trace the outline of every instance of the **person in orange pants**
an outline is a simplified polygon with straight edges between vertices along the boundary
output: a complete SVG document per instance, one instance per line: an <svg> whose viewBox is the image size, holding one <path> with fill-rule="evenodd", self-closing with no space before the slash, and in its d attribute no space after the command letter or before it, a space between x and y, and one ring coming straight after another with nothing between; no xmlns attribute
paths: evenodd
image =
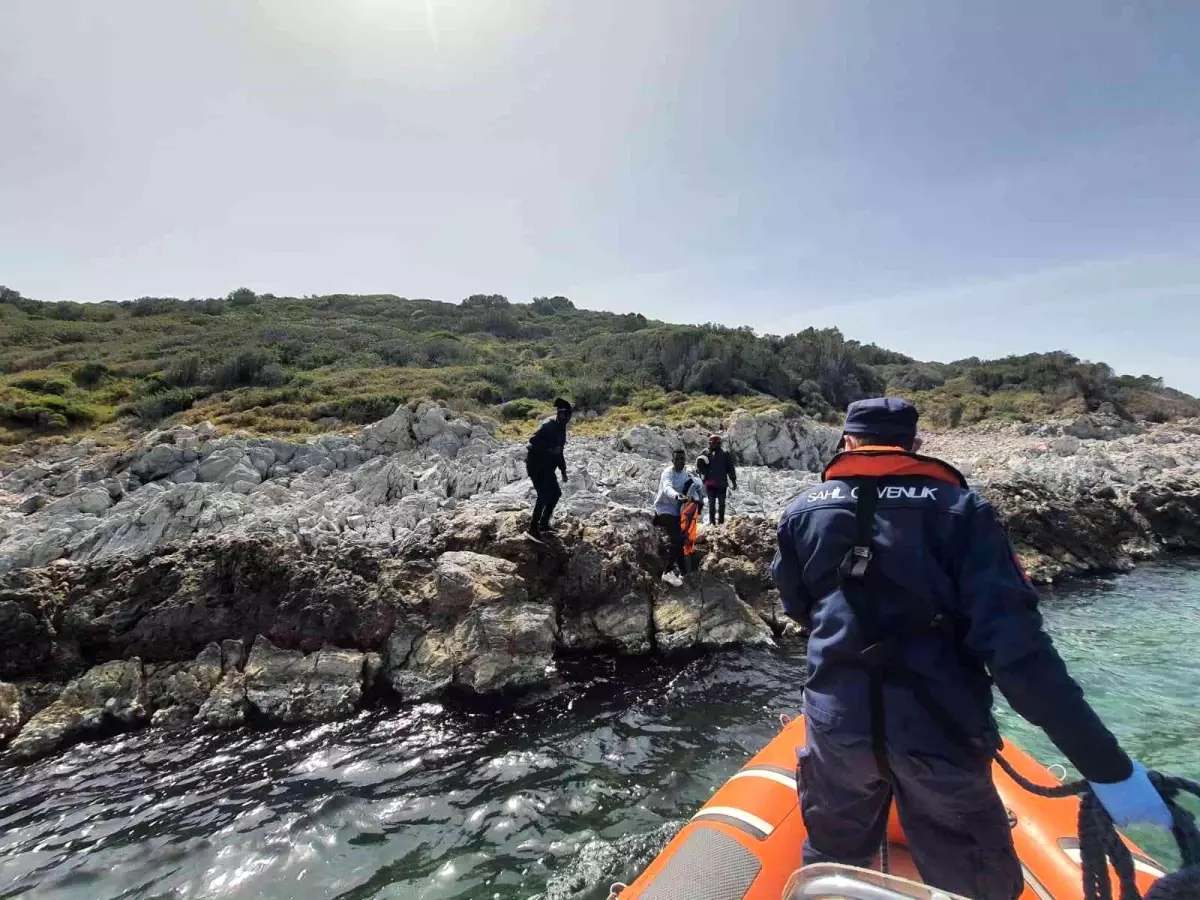
<svg viewBox="0 0 1200 900"><path fill-rule="evenodd" d="M703 515L703 488L694 481L689 486L686 496L681 505L680 518L680 527L682 538L682 573L686 575L693 572L695 567L693 557L695 552L698 533L698 527Z"/></svg>

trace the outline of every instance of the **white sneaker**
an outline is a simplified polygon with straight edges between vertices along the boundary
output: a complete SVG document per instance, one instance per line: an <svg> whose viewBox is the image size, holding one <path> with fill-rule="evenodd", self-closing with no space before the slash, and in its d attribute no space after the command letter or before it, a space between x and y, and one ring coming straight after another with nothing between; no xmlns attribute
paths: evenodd
<svg viewBox="0 0 1200 900"><path fill-rule="evenodd" d="M663 575L661 580L677 588L682 587L683 581L679 575L673 572L666 572Z"/></svg>

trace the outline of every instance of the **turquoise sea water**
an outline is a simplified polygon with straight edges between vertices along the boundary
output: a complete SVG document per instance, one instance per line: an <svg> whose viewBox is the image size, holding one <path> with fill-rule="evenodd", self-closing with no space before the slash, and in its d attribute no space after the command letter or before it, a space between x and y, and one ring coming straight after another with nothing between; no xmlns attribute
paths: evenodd
<svg viewBox="0 0 1200 900"><path fill-rule="evenodd" d="M1125 576L1093 580L1043 592L1043 610L1047 626L1076 680L1084 687L1088 699L1131 756L1152 768L1200 781L1200 564L1194 562L1152 565ZM1001 705L997 714L1004 732L1044 762L1065 762L1041 732ZM1173 858L1170 842L1138 830L1134 835L1146 848L1166 859Z"/></svg>
<svg viewBox="0 0 1200 900"><path fill-rule="evenodd" d="M778 729L778 714L799 709L800 651L719 655L702 659L591 664L570 672L564 685L497 709L438 705L364 713L352 721L314 728L220 734L144 732L88 746L26 768L0 771L0 898L375 898L603 898L610 881L634 876L676 827ZM1092 701L1132 754L1150 766L1200 779L1200 562L1175 562L1048 592L1042 608L1061 651ZM1049 764L1062 761L1041 735L1003 709L999 712L1005 732ZM1148 840L1148 849L1167 857L1163 843Z"/></svg>

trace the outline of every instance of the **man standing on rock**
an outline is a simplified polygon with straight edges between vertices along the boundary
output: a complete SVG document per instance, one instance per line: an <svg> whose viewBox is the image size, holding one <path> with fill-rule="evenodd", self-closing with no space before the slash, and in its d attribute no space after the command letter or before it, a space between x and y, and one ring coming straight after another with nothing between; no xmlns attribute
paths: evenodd
<svg viewBox="0 0 1200 900"><path fill-rule="evenodd" d="M724 524L727 492L731 488L736 491L737 487L736 470L732 459L722 446L722 437L718 434L709 434L709 451L705 454L707 461L707 471L702 473L709 500L710 525Z"/></svg>
<svg viewBox="0 0 1200 900"><path fill-rule="evenodd" d="M799 751L800 806L808 833L803 859L866 866L884 838L890 806L894 799L918 872L931 887L981 900L1010 900L1021 895L1024 883L1006 812L991 779L991 759L1002 744L991 711L993 681L1017 712L1039 727L1081 773L1118 826L1141 822L1170 829L1171 815L1141 766L1131 761L1086 701L1042 627L1037 594L1023 573L993 509L947 463L916 454L918 410L902 399L880 398L854 402L846 413L842 451L825 468L823 483L807 490L786 509L778 528L778 549L772 568L786 613L810 629L805 706L807 745Z"/></svg>
<svg viewBox="0 0 1200 900"><path fill-rule="evenodd" d="M562 397L554 400L556 416L543 422L528 442L526 469L537 494L528 532L536 538L546 531L553 531L551 516L562 493L556 475L556 469L561 471L562 481L568 480L564 454L567 428L573 412L572 405Z"/></svg>
<svg viewBox="0 0 1200 900"><path fill-rule="evenodd" d="M681 575L686 573L686 562L684 553L681 520L682 506L694 484L692 476L685 468L686 457L684 449L676 449L672 456L672 464L664 469L661 475L654 506L654 525L666 533L668 541L668 550L662 580L675 587L682 587ZM672 572L676 568L680 570L678 574Z"/></svg>

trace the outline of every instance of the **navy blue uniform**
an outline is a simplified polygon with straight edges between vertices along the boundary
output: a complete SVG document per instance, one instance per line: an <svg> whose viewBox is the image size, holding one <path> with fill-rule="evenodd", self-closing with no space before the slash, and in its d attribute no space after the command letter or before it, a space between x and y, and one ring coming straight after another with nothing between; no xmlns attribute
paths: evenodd
<svg viewBox="0 0 1200 900"><path fill-rule="evenodd" d="M788 614L810 629L805 700L810 745L801 754L802 810L810 836L805 859L864 864L882 838L889 797L894 796L921 875L933 885L977 898L1017 896L1020 874L1003 809L991 783L988 763L951 738L905 685L885 683L886 743L893 776L890 785L880 774L871 753L867 672L837 661L864 648L859 624L835 576L856 538L855 487L860 476L878 477L872 558L862 592L872 600L881 632L902 634L896 663L922 679L933 699L982 747L998 746L998 734L992 714L992 680L1017 712L1041 728L1087 780L1117 782L1129 776L1133 765L1084 698L1043 629L1037 595L1022 572L993 509L946 464L904 452L843 453L830 464L825 481L796 498L781 517L773 574ZM946 622L945 630L912 628L940 614ZM956 852L953 834L958 833L963 853Z"/></svg>

